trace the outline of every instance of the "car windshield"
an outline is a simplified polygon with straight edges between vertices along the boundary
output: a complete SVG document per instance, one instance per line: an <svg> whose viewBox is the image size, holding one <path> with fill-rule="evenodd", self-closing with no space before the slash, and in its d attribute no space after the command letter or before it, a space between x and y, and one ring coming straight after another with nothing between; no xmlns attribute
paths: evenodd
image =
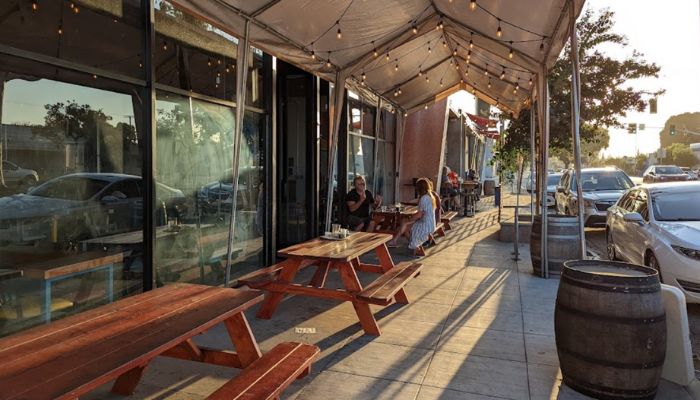
<svg viewBox="0 0 700 400"><path fill-rule="evenodd" d="M94 196L110 183L107 181L85 177L73 176L51 180L39 186L29 194L36 196L66 200L83 201L88 200Z"/></svg>
<svg viewBox="0 0 700 400"><path fill-rule="evenodd" d="M549 175L548 178L548 186L557 185L559 182L561 178L561 175Z"/></svg>
<svg viewBox="0 0 700 400"><path fill-rule="evenodd" d="M600 171L598 172L582 172L582 191L589 191L620 190L626 190L634 186L632 182L623 172L617 171Z"/></svg>
<svg viewBox="0 0 700 400"><path fill-rule="evenodd" d="M669 175L678 174L682 174L684 173L679 167L675 166L665 166L663 167L656 167L656 173L659 174L665 174Z"/></svg>
<svg viewBox="0 0 700 400"><path fill-rule="evenodd" d="M697 196L700 196L700 188L692 192L670 193L658 193L652 194L652 205L654 212L655 219L658 221L700 221L700 207L697 207Z"/></svg>

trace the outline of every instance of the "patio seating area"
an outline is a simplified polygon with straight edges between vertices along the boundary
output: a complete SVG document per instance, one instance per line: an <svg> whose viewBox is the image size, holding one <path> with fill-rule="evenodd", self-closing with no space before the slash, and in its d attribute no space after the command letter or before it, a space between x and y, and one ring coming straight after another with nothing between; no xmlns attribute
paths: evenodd
<svg viewBox="0 0 700 400"><path fill-rule="evenodd" d="M246 312L253 332L264 354L281 342L303 342L319 346L322 352L314 364L310 375L294 383L281 397L289 399L327 399L332 392L335 399L583 399L587 398L562 385L554 339L553 315L558 279L545 280L532 276L529 255L523 246L520 263L512 260L512 244L498 242L495 236L498 229L498 209L488 205L493 199L486 197L476 218L456 218L447 236L438 240L438 244L427 249L427 256L420 260L424 267L420 275L408 283L405 289L411 304L396 304L386 308L371 306L383 333L380 337L364 334L350 303L298 296L285 298L271 320L256 319L257 305ZM204 399L230 379L237 371L169 358L154 359L132 398ZM220 347L229 345L229 335L223 327L216 327L194 340L202 346ZM664 381L661 385L658 399L690 400L684 389ZM84 398L97 399L124 398L109 393L108 385ZM391 250L395 262L414 259L405 247ZM341 287L342 283L336 274L329 274L327 287ZM375 274L360 273L359 278L364 284L377 278ZM305 280L312 278L313 268L299 272ZM362 262L378 262L370 257Z"/></svg>

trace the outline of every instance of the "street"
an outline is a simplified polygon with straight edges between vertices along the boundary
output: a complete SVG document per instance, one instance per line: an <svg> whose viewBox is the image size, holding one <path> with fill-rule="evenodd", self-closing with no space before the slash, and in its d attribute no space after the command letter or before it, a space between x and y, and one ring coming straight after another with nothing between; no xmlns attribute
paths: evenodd
<svg viewBox="0 0 700 400"><path fill-rule="evenodd" d="M693 350L693 357L696 371L696 375L700 378L700 304L688 304L688 315L690 330L691 342ZM602 259L607 259L606 252L605 228L586 228L586 237L589 251Z"/></svg>

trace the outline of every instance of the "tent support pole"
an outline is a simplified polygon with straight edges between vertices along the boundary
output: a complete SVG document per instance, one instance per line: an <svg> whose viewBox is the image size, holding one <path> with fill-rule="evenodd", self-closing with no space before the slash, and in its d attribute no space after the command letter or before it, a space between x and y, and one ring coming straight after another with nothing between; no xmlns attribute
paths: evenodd
<svg viewBox="0 0 700 400"><path fill-rule="evenodd" d="M250 51L249 44L250 20L246 20L244 37L242 43L239 43L238 49L236 70L237 74L236 97L236 123L234 131L232 170L232 207L229 225L227 248L227 259L224 286L229 288L231 275L232 253L232 248L235 237L235 230L239 171L239 164L242 130L246 99L246 88L248 56Z"/></svg>
<svg viewBox="0 0 700 400"><path fill-rule="evenodd" d="M536 192L534 184L535 166L536 161L535 156L535 132L536 128L535 113L535 107L532 103L530 110L530 174L529 178L530 188L530 203L531 223L534 223L535 209L535 192Z"/></svg>
<svg viewBox="0 0 700 400"><path fill-rule="evenodd" d="M540 88L539 93L540 95L539 102L541 113L539 119L541 126L541 178L539 182L541 209L541 269L543 278L549 278L548 259L548 220L547 197L548 163L549 131L549 100L548 85L547 66L542 64L539 82Z"/></svg>
<svg viewBox="0 0 700 400"><path fill-rule="evenodd" d="M338 140L340 128L341 115L345 96L345 80L348 73L344 70L336 73L333 102L333 122L331 136L331 147L329 156L328 175L328 188L325 221L325 230L330 231L333 207L334 185L335 168L336 164L335 161L337 157L338 149Z"/></svg>
<svg viewBox="0 0 700 400"><path fill-rule="evenodd" d="M572 69L571 92L572 101L571 102L571 113L572 139L576 180L577 200L577 212L579 228L580 252L580 259L586 259L586 242L584 224L584 209L581 180L581 154L580 131L580 83L578 43L575 20L573 20L570 29L570 34ZM571 10L573 15L573 8Z"/></svg>

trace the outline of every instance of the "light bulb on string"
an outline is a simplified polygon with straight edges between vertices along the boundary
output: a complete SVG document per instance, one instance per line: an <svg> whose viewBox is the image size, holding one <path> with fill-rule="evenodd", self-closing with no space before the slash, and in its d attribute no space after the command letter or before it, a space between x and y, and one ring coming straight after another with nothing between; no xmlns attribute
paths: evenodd
<svg viewBox="0 0 700 400"><path fill-rule="evenodd" d="M472 53L470 49L467 54L467 60L470 60Z"/></svg>
<svg viewBox="0 0 700 400"><path fill-rule="evenodd" d="M517 92L518 91L520 87L519 88L519 84L517 81L514 89L514 92Z"/></svg>
<svg viewBox="0 0 700 400"><path fill-rule="evenodd" d="M429 83L429 77L427 74L425 79L426 81L426 83Z"/></svg>
<svg viewBox="0 0 700 400"><path fill-rule="evenodd" d="M502 20L498 19L498 26L497 30L496 35L498 38L502 37L503 33L501 26L501 21Z"/></svg>
<svg viewBox="0 0 700 400"><path fill-rule="evenodd" d="M162 43L162 49L165 51L167 51L168 47L167 46L167 42L164 40Z"/></svg>
<svg viewBox="0 0 700 400"><path fill-rule="evenodd" d="M443 87L443 80L440 80L439 85L440 83L440 87Z"/></svg>
<svg viewBox="0 0 700 400"><path fill-rule="evenodd" d="M443 47L447 47L447 44L445 40L443 40L442 43Z"/></svg>
<svg viewBox="0 0 700 400"><path fill-rule="evenodd" d="M457 71L461 70L460 69L460 67L459 63L456 63L455 66Z"/></svg>
<svg viewBox="0 0 700 400"><path fill-rule="evenodd" d="M32 0L31 7L32 11L36 12L37 10L38 12L38 4L37 0Z"/></svg>
<svg viewBox="0 0 700 400"><path fill-rule="evenodd" d="M58 35L62 35L63 33L63 31L62 24L59 24L57 31Z"/></svg>
<svg viewBox="0 0 700 400"><path fill-rule="evenodd" d="M492 85L491 86L491 82L490 77L488 81L487 87L490 89Z"/></svg>
<svg viewBox="0 0 700 400"><path fill-rule="evenodd" d="M71 10L76 14L78 14L80 11L79 7L73 3L71 1L70 6Z"/></svg>
<svg viewBox="0 0 700 400"><path fill-rule="evenodd" d="M397 97L398 95L398 90L395 90L393 95L395 96L393 97Z"/></svg>
<svg viewBox="0 0 700 400"><path fill-rule="evenodd" d="M366 79L366 75L364 71L363 71L361 75L362 81L365 81Z"/></svg>
<svg viewBox="0 0 700 400"><path fill-rule="evenodd" d="M500 78L502 80L506 79L505 78L506 73L505 68L504 68L501 73Z"/></svg>
<svg viewBox="0 0 700 400"><path fill-rule="evenodd" d="M399 67L398 63L398 59L396 59L395 62L396 62L395 66L394 70L395 68L395 71L398 71Z"/></svg>
<svg viewBox="0 0 700 400"><path fill-rule="evenodd" d="M533 84L533 80L532 75L529 80L529 85L532 86Z"/></svg>
<svg viewBox="0 0 700 400"><path fill-rule="evenodd" d="M472 49L473 49L474 45L473 38L474 33L472 31L471 34L469 44L469 48Z"/></svg>
<svg viewBox="0 0 700 400"><path fill-rule="evenodd" d="M416 25L415 26L415 22L412 27L412 30L414 34L417 34L418 33L418 29Z"/></svg>
<svg viewBox="0 0 700 400"><path fill-rule="evenodd" d="M398 91L399 95L403 94L402 93L402 91L400 87L399 86Z"/></svg>
<svg viewBox="0 0 700 400"><path fill-rule="evenodd" d="M337 39L342 39L342 34L341 29L339 23L341 22L339 21L338 20L336 24L338 25L337 34Z"/></svg>
<svg viewBox="0 0 700 400"><path fill-rule="evenodd" d="M540 52L544 52L545 48L544 43L544 37L539 47Z"/></svg>
<svg viewBox="0 0 700 400"><path fill-rule="evenodd" d="M477 8L477 1L475 0L470 0L470 2L469 7L471 11L475 11Z"/></svg>
<svg viewBox="0 0 700 400"><path fill-rule="evenodd" d="M230 67L227 65L225 68L225 72L228 73L230 73Z"/></svg>
<svg viewBox="0 0 700 400"><path fill-rule="evenodd" d="M428 108L428 104L426 103L424 107L425 110L429 109Z"/></svg>
<svg viewBox="0 0 700 400"><path fill-rule="evenodd" d="M377 57L378 56L378 52L376 48L375 42L373 41L371 42L373 46L373 53L374 57Z"/></svg>
<svg viewBox="0 0 700 400"><path fill-rule="evenodd" d="M207 62L207 66L210 67L212 66L212 63L211 58L208 58Z"/></svg>
<svg viewBox="0 0 700 400"><path fill-rule="evenodd" d="M472 90L472 94L476 95L476 89L473 85Z"/></svg>
<svg viewBox="0 0 700 400"><path fill-rule="evenodd" d="M419 67L418 77L421 77L422 75L422 65L420 66Z"/></svg>
<svg viewBox="0 0 700 400"><path fill-rule="evenodd" d="M330 68L332 67L331 58L331 53L333 52L329 51L328 54L327 62L326 63L326 67Z"/></svg>
<svg viewBox="0 0 700 400"><path fill-rule="evenodd" d="M511 40L510 43L509 56L508 54L509 59L512 59L514 54L513 47L513 43Z"/></svg>
<svg viewBox="0 0 700 400"><path fill-rule="evenodd" d="M389 61L390 59L390 55L388 51L385 56L386 61Z"/></svg>
<svg viewBox="0 0 700 400"><path fill-rule="evenodd" d="M313 49L310 54L312 60L316 60L316 57L315 52Z"/></svg>

